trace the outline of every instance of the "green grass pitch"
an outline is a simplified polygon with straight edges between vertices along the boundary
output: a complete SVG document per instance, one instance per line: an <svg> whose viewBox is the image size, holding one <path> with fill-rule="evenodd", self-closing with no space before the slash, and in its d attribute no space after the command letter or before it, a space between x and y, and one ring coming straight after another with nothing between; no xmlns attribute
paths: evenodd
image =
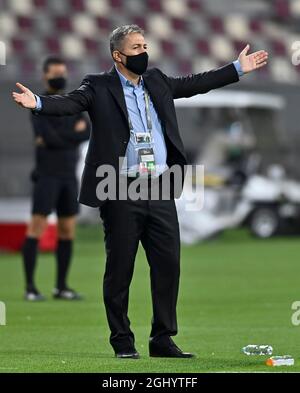
<svg viewBox="0 0 300 393"><path fill-rule="evenodd" d="M291 306L293 302L300 299L300 241L296 238L278 238L266 241L255 240L242 231L230 231L214 241L191 247L181 247L181 281L178 305L178 318L179 332L174 341L184 350L195 352L197 359L167 359L149 358L147 345L151 319L150 287L148 266L141 246L137 256L133 281L131 286L129 315L136 338L136 346L141 355L139 360L116 360L108 341L109 333L102 298L102 280L105 258L101 225L94 227L79 227L74 253L74 263L69 284L85 295L85 301L72 302L52 300L50 294L53 286L55 270L54 256L50 254L40 254L37 276L38 287L48 298L47 302L34 304L23 301L23 281L20 254L0 254L0 300L5 302L7 310L7 326L0 326L0 372L211 372L220 371L257 372L300 371L300 326L293 326L291 322L292 311ZM255 343L270 344L274 347L274 355L291 354L295 359L295 366L272 368L264 364L266 357L247 357L240 352L243 345Z"/></svg>

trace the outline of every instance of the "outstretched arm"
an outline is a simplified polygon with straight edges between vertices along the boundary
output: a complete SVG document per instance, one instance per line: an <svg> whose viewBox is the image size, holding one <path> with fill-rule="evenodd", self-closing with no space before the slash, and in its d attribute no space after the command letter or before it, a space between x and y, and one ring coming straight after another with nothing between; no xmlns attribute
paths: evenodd
<svg viewBox="0 0 300 393"><path fill-rule="evenodd" d="M239 75L234 64L233 63L215 70L191 75L184 77L169 77L162 73L161 74L169 85L173 93L173 99L177 98L190 97L194 95L206 93L214 89L219 88L238 81L239 79ZM238 60L242 73L246 74L267 65L268 53L263 50L247 55L250 47L248 44L239 55Z"/></svg>
<svg viewBox="0 0 300 393"><path fill-rule="evenodd" d="M87 110L93 101L95 93L94 87L92 86L91 79L87 75L79 88L65 95L60 95L40 96L41 104L41 109L37 112L44 115L53 115L58 116L73 115ZM32 109L33 110L37 109L37 102L35 94L20 83L16 83L17 87L21 90L21 93L13 92L12 95L15 102L24 108Z"/></svg>

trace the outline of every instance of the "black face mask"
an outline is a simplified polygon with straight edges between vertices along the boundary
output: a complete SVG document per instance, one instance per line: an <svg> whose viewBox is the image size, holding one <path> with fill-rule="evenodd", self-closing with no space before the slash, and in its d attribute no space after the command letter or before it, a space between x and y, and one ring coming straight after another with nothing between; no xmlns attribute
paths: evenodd
<svg viewBox="0 0 300 393"><path fill-rule="evenodd" d="M67 81L65 77L58 77L56 78L52 78L48 80L48 83L51 88L57 90L62 90L66 87L66 83Z"/></svg>
<svg viewBox="0 0 300 393"><path fill-rule="evenodd" d="M126 65L124 64L127 69L137 75L141 75L147 70L148 62L148 54L147 52L143 52L137 55L127 55L119 51L119 52L125 56L126 56Z"/></svg>

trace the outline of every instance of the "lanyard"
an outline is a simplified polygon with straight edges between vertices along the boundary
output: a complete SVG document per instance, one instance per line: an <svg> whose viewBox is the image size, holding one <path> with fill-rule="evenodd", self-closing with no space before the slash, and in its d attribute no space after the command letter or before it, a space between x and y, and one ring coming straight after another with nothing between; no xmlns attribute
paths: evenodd
<svg viewBox="0 0 300 393"><path fill-rule="evenodd" d="M147 127L150 134L152 131L152 123L150 111L150 100L149 95L146 89L144 89L144 90L145 108L147 124ZM132 131L133 130L133 126L130 118L128 115L128 121L130 130Z"/></svg>

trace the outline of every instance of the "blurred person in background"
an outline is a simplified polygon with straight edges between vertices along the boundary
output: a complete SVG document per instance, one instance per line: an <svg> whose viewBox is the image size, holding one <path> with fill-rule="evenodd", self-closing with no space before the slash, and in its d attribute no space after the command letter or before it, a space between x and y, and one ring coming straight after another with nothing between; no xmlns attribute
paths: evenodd
<svg viewBox="0 0 300 393"><path fill-rule="evenodd" d="M231 119L220 118L220 123L208 136L204 143L200 153L195 161L198 163L204 164L206 173L218 174L224 181L229 182L237 180L236 175L243 172L247 166L247 162L252 152L255 151L256 141L254 134L250 130L246 128L243 122L232 116Z"/></svg>
<svg viewBox="0 0 300 393"><path fill-rule="evenodd" d="M150 269L153 310L152 327L149 340L149 356L154 357L193 358L193 354L181 350L170 337L177 334L177 325L176 306L179 287L180 265L180 244L178 220L174 198L153 200L116 199L100 200L97 193L97 187L102 178L95 176L99 167L110 164L119 175L124 168L128 175L139 177L139 167L148 172L148 167L141 164L149 163L156 168L155 173L161 179L161 175L174 165L179 166L183 172L187 162L182 141L180 137L173 100L177 98L188 97L210 91L238 81L239 76L263 67L267 61L268 54L263 50L248 55L249 45L241 52L238 60L216 70L182 77L169 77L157 68L148 69L148 49L143 30L135 25L125 25L114 30L110 37L110 49L114 65L110 71L86 76L78 89L66 95L50 96L37 96L26 87L18 83L21 93L13 92L13 99L22 107L32 109L42 115L60 115L75 114L88 110L93 125L80 192L80 202L89 206L100 208L100 214L103 221L107 259L103 285L104 299L109 326L111 331L110 342L115 352L115 357L136 359L140 357L135 347L135 338L130 326L128 315L129 289L133 274L135 258L140 240L145 250ZM119 163L126 156L128 164L119 171ZM152 144L148 146L147 139L153 139Z"/></svg>
<svg viewBox="0 0 300 393"><path fill-rule="evenodd" d="M76 173L76 169L78 158L78 147L80 143L89 139L90 129L89 124L82 114L62 117L52 116L37 116L32 113L31 118L34 135L35 147L35 167L30 177L33 183L32 204L32 215L27 229L25 241L22 250L26 285L25 294L25 299L29 301L38 301L46 299L38 290L34 278L35 274L39 240L47 225L47 216L55 210L58 217L58 242L56 252L57 272L56 283L53 292L53 298L71 300L80 299L81 295L67 286L67 275L69 271L72 257L72 249L75 231L76 215L80 208L77 200L78 188ZM43 94L46 96L63 92L66 86L67 78L67 66L62 58L51 56L44 61L43 68L43 77L46 87Z"/></svg>

